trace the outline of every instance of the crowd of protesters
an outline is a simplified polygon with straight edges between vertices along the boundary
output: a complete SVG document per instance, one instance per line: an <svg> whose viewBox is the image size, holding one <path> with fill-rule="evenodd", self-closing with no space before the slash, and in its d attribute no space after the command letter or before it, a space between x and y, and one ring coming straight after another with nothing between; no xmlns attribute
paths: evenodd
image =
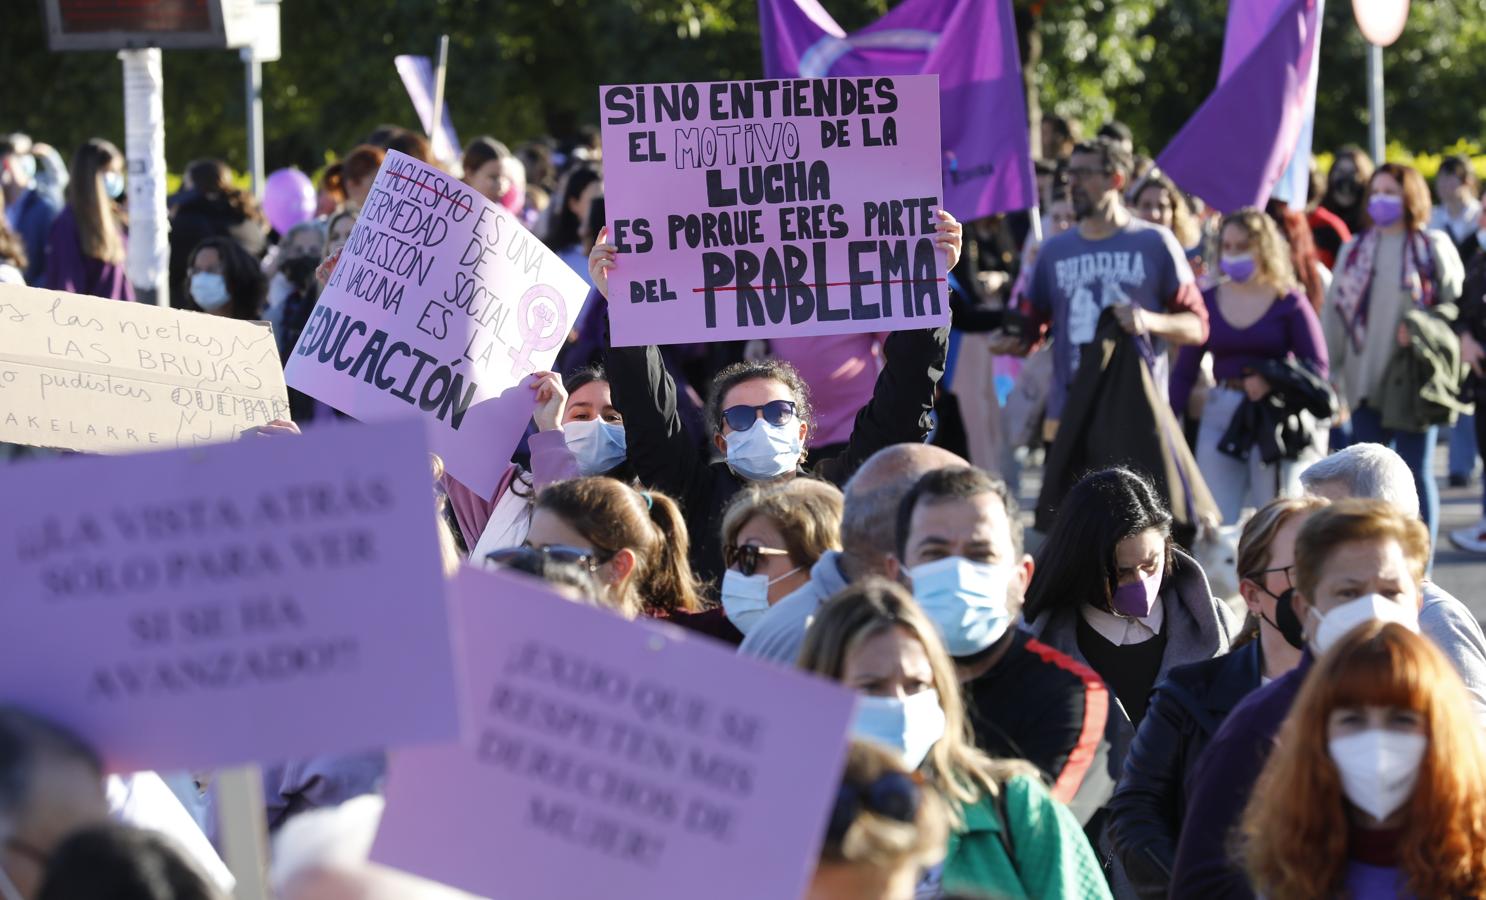
<svg viewBox="0 0 1486 900"><path fill-rule="evenodd" d="M170 303L180 309L271 323L284 359L300 336L389 149L446 169L518 218L593 288L554 369L530 378L534 412L527 436L490 496L439 473L450 562L504 567L546 580L557 594L631 618L663 619L740 653L838 682L858 695L851 745L809 894L811 898L1486 897L1486 639L1467 607L1429 579L1441 514L1433 457L1443 432L1452 445L1451 479L1468 484L1486 440L1469 404L1486 367L1486 220L1470 160L1446 158L1431 189L1418 170L1342 148L1307 196L1217 214L1141 156L1119 122L1082 141L1071 122L1043 119L1039 229L1022 213L963 223L940 211L934 240L952 274L952 326L876 334L682 346L613 347L608 341L607 282L625 264L605 231L603 154L595 136L509 147L480 136L455 160L437 160L420 133L382 126L318 176L316 213L280 234L221 160L193 161L170 202ZM0 898L217 898L233 884L212 846L214 786L207 773L104 777L95 751L41 717L0 707ZM111 142L89 139L69 159L21 134L0 139L0 281L130 301L125 160ZM357 803L380 790L386 760L376 752L266 766L265 817L276 834L275 879L283 897L338 897L399 876L370 867L324 871L309 833L366 819ZM341 413L291 391L291 418L264 431L291 436ZM1486 515L1447 537L1462 549L1486 554ZM1042 463L1042 488L1024 515L1017 493L1024 470ZM1225 532L1238 534L1232 559L1209 552Z"/></svg>

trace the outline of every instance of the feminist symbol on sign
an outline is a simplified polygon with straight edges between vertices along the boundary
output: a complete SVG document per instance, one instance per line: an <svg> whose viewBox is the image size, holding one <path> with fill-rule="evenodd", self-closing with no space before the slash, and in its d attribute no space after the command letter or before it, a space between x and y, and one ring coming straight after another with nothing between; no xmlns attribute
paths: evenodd
<svg viewBox="0 0 1486 900"><path fill-rule="evenodd" d="M533 352L550 350L560 345L565 337L564 323L567 319L564 298L548 285L536 285L526 291L519 302L516 317L517 328L523 343L519 348L511 348L507 351L513 361L511 371L513 376L521 377L535 370L530 358Z"/></svg>

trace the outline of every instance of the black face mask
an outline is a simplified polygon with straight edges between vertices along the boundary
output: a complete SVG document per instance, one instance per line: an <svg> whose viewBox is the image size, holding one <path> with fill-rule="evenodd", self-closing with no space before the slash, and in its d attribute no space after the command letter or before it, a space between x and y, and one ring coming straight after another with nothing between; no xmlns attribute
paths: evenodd
<svg viewBox="0 0 1486 900"><path fill-rule="evenodd" d="M1303 649L1305 645L1303 627L1293 608L1294 588L1289 588L1277 596L1271 593L1261 585L1257 585L1263 592L1276 600L1276 621L1271 621L1260 613L1260 618L1278 631L1288 644L1298 650Z"/></svg>

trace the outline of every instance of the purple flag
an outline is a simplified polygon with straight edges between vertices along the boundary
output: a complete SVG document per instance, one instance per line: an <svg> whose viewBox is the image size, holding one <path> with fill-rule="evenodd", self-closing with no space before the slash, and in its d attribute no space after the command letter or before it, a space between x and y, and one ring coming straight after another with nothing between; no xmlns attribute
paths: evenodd
<svg viewBox="0 0 1486 900"><path fill-rule="evenodd" d="M855 33L846 34L816 0L759 0L759 10L766 78L928 74L939 75L945 207L963 221L1003 211L1031 208L1036 202L1017 38L1010 0L906 0L880 19Z"/></svg>
<svg viewBox="0 0 1486 900"><path fill-rule="evenodd" d="M1218 86L1157 159L1157 164L1183 189L1224 213L1246 206L1263 207L1297 149L1297 140L1303 128L1319 40L1320 21L1317 0L1286 0L1268 17L1253 7L1245 17L1230 17L1230 28L1237 26L1248 32L1225 41L1224 74ZM1262 20L1267 29L1260 35L1251 30Z"/></svg>
<svg viewBox="0 0 1486 900"><path fill-rule="evenodd" d="M427 56L399 55L394 58L394 64L403 82L426 134L431 134L433 130L433 95L435 91L435 73L431 60ZM459 159L461 151L446 98L443 104L439 133L432 140L434 156L443 163L452 163Z"/></svg>

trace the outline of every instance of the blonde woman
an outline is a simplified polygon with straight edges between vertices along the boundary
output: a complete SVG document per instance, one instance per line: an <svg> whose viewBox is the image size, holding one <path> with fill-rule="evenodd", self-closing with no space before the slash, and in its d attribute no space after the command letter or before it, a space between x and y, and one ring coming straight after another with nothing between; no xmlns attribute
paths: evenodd
<svg viewBox="0 0 1486 900"><path fill-rule="evenodd" d="M125 192L124 159L117 147L107 140L94 138L84 143L73 157L70 180L66 193L67 205L54 221L49 236L45 271L41 286L51 289L131 301L135 299L134 290L125 273L126 238L124 213L121 204Z"/></svg>
<svg viewBox="0 0 1486 900"><path fill-rule="evenodd" d="M951 810L951 831L944 862L926 875L920 893L956 892L1015 900L1046 897L1103 898L1111 895L1094 854L1072 813L1051 797L1034 769L1026 763L993 761L973 745L955 668L932 624L904 588L881 578L869 578L842 591L824 606L809 628L798 665L803 669L841 682L860 694L852 736L890 747L944 797Z"/></svg>
<svg viewBox="0 0 1486 900"><path fill-rule="evenodd" d="M826 555L839 550L843 499L841 491L829 482L813 479L793 479L782 482L750 486L732 500L723 516L722 538L725 569L720 590L721 610L737 639L723 633L715 635L736 644L772 606L810 581L812 568ZM836 565L833 557L827 564Z"/></svg>
<svg viewBox="0 0 1486 900"><path fill-rule="evenodd" d="M1209 340L1201 346L1183 347L1171 380L1171 399L1175 411L1184 411L1205 354L1211 353L1216 386L1210 393L1202 414L1197 443L1197 460L1227 525L1237 523L1245 507L1259 508L1278 496L1299 496L1299 471L1323 454L1325 433L1314 418L1326 415L1332 399L1325 385L1329 367L1326 345L1317 315L1298 285L1286 244L1272 218L1250 206L1228 215L1222 222L1220 266L1224 279L1204 293L1210 324ZM1300 427L1285 428L1292 418Z"/></svg>

